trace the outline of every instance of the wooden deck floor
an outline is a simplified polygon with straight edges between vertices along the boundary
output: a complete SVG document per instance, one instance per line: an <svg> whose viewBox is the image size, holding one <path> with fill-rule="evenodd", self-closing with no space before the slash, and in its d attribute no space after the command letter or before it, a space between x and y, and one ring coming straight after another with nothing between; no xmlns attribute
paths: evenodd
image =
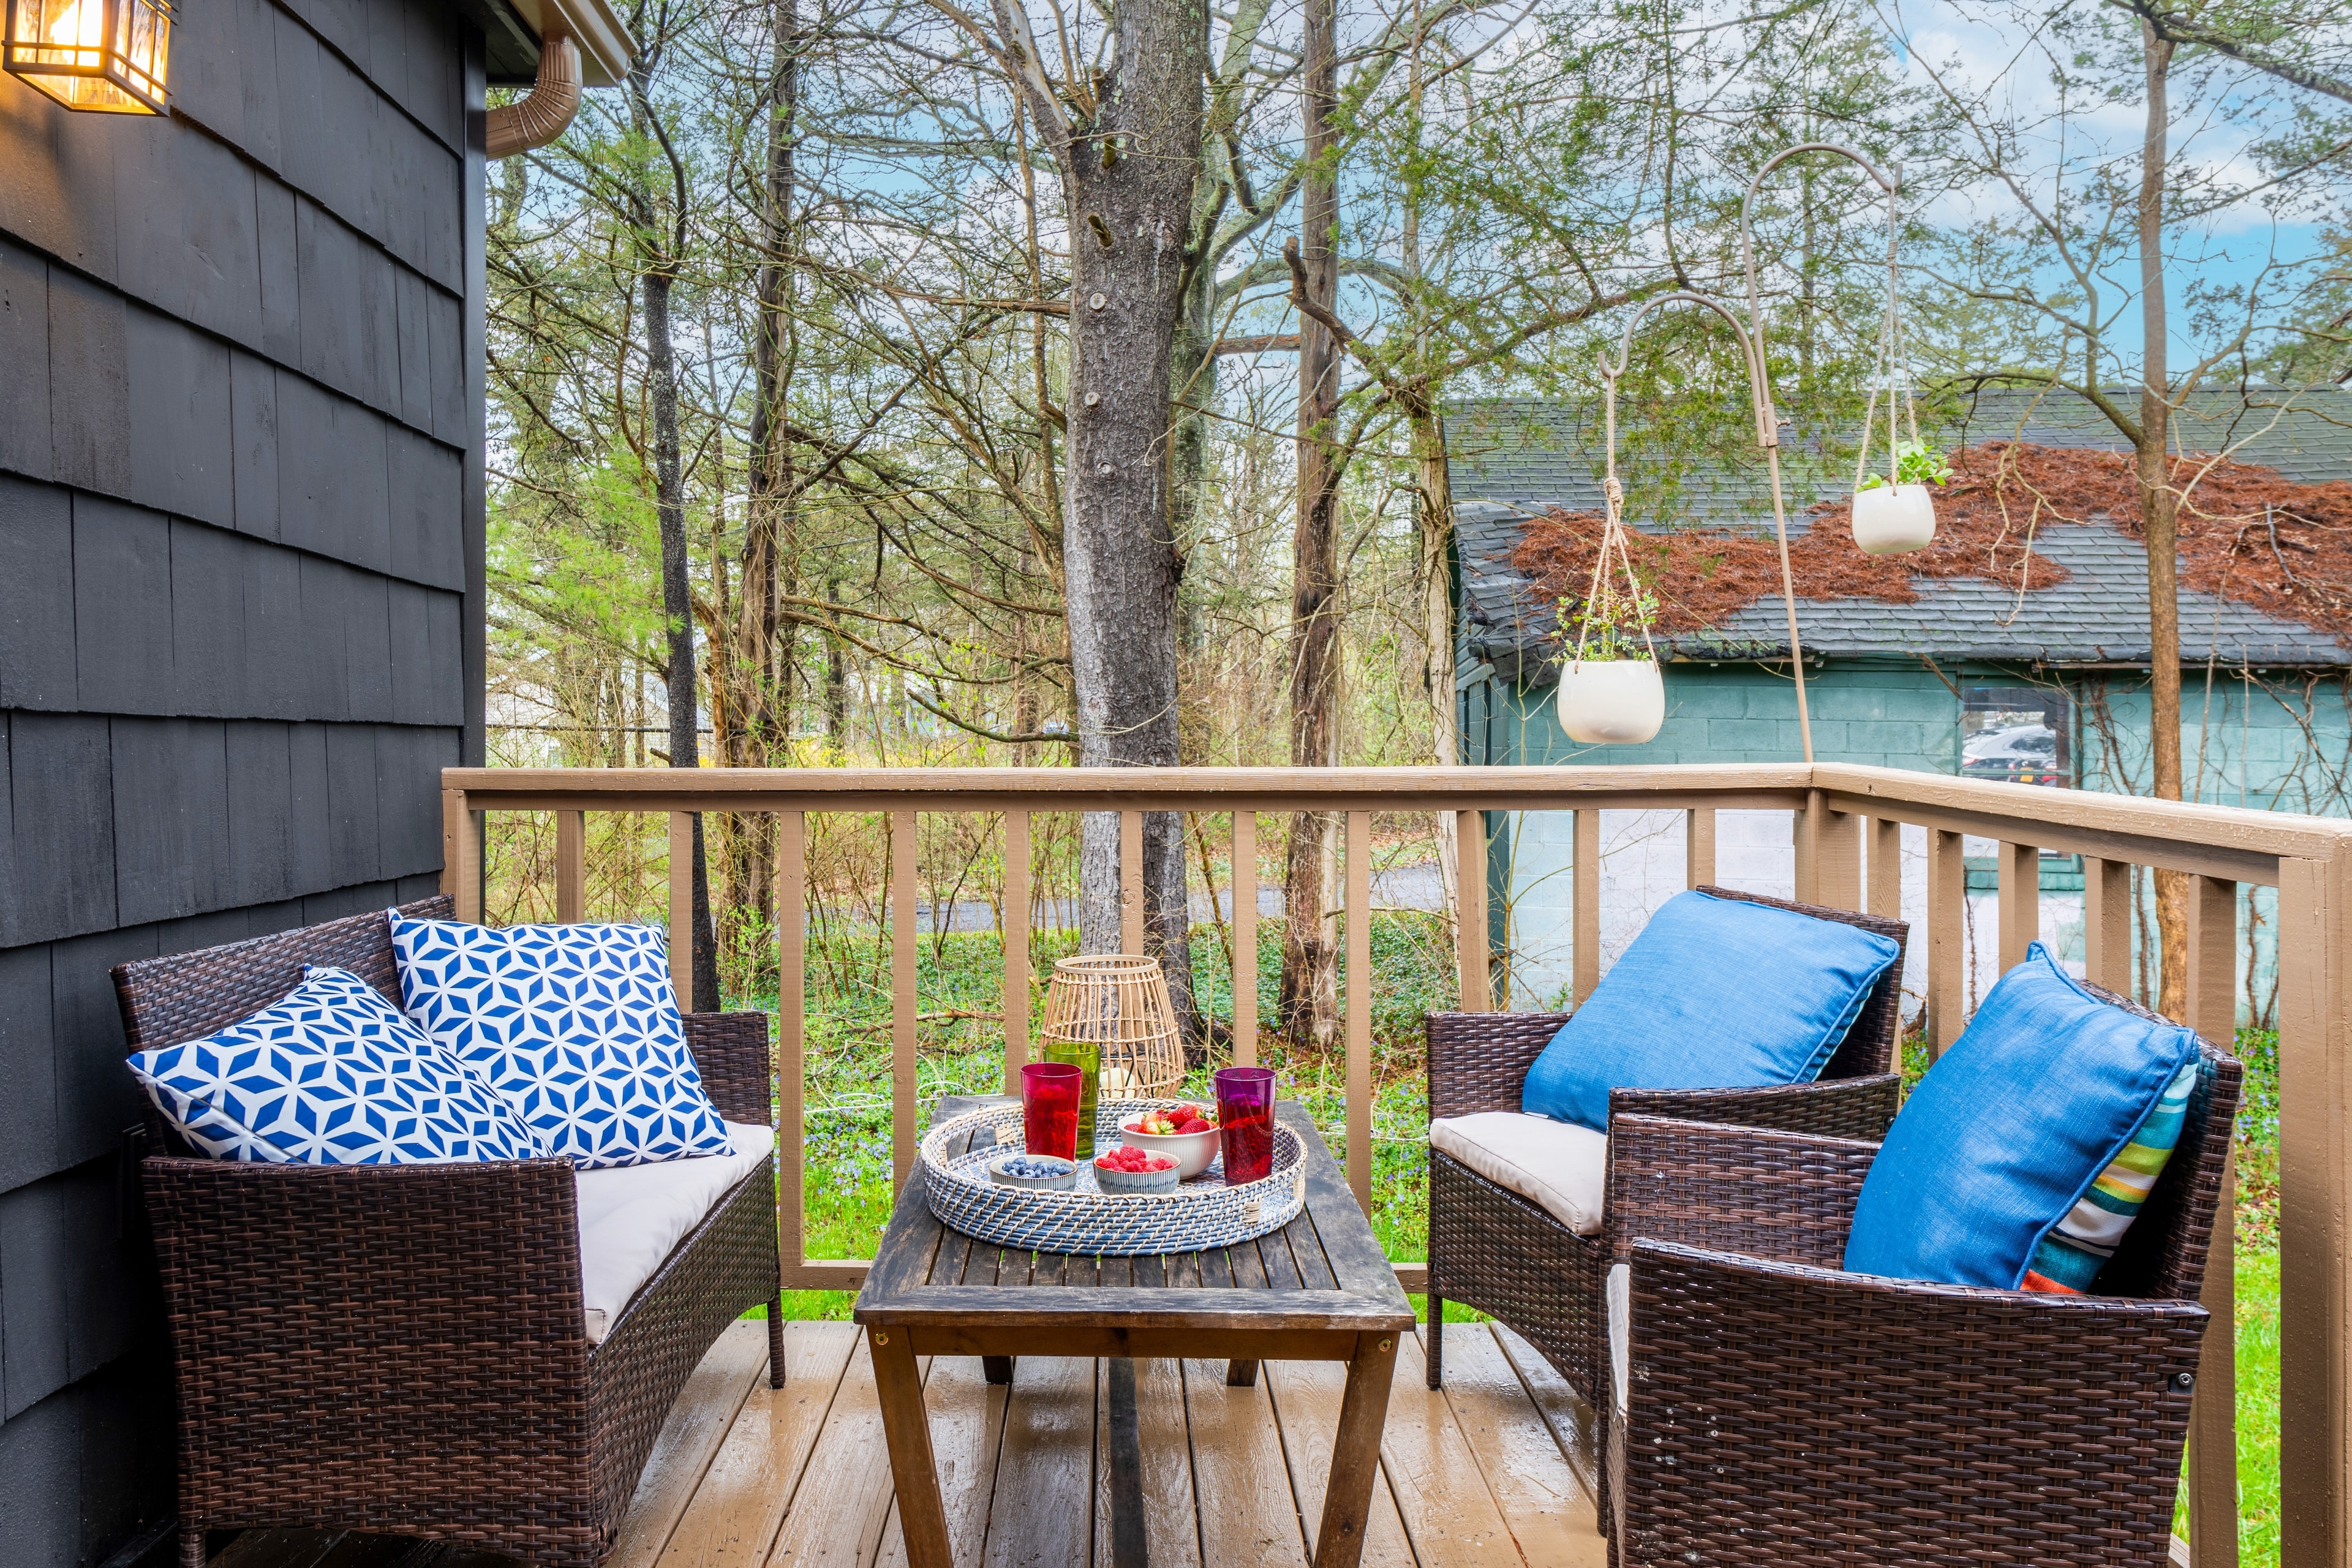
<svg viewBox="0 0 2352 1568"><path fill-rule="evenodd" d="M730 1329L698 1370L659 1439L610 1568L890 1568L904 1563L869 1357L849 1323L792 1324L786 1388L767 1388L764 1327L742 1322ZM1366 1568L1600 1567L1606 1554L1595 1530L1580 1400L1521 1341L1485 1325L1449 1325L1444 1392L1425 1389L1420 1340L1409 1338L1398 1361L1364 1560ZM1222 1362L1136 1363L1143 1510L1150 1568L1304 1568L1311 1552L1345 1370L1336 1363L1268 1363L1255 1389L1226 1388ZM927 1400L958 1568L1111 1568L1108 1385L1102 1363L1081 1359L1023 1361L1011 1390L986 1385L977 1359L939 1358L926 1372ZM215 1568L503 1568L509 1561L467 1550L281 1531L252 1531L225 1549Z"/></svg>

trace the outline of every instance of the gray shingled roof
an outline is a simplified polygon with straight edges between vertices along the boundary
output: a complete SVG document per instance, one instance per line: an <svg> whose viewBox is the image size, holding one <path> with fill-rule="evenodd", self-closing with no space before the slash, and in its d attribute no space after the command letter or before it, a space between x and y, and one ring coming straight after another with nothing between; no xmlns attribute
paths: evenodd
<svg viewBox="0 0 2352 1568"><path fill-rule="evenodd" d="M2113 527L2095 522L2045 530L2036 548L2070 571L2069 582L2023 596L1977 579L1919 580L1917 602L1898 605L1869 600L1799 601L1801 629L1809 653L1826 658L1910 657L2069 665L2146 663L2146 562L2140 544ZM1526 521L1543 510L1599 510L1598 447L1586 444L1578 409L1537 399L1472 404L1448 413L1449 459L1464 577L1463 635L1467 652L1494 663L1506 678L1547 683L1555 615L1508 563ZM2181 422L2180 447L2198 451L2242 441L2235 455L2306 483L2352 479L2352 395L2333 388L2300 395L2284 409L2285 392L2214 393L2191 401ZM2327 633L2188 589L2180 594L2183 657L2270 667L2352 667L2352 654ZM2047 446L2126 449L2110 424L2081 399L2001 390L1980 394L1966 419L1945 425L1938 437L1951 445L2016 436ZM1679 476L1680 510L1694 524L1770 530L1769 502L1760 467L1688 468ZM1672 639L1674 655L1686 658L1786 657L1784 611L1774 598L1747 606L1708 631ZM1811 526L1803 509L1822 494L1790 493L1791 530Z"/></svg>

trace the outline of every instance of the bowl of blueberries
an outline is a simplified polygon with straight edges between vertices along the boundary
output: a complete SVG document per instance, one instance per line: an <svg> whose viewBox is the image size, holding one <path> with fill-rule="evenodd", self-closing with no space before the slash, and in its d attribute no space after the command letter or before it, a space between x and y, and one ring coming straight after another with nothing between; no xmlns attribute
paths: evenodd
<svg viewBox="0 0 2352 1568"><path fill-rule="evenodd" d="M996 1157L988 1166L992 1182L999 1185L1040 1190L1067 1190L1075 1188L1077 1165L1072 1161L1014 1151Z"/></svg>

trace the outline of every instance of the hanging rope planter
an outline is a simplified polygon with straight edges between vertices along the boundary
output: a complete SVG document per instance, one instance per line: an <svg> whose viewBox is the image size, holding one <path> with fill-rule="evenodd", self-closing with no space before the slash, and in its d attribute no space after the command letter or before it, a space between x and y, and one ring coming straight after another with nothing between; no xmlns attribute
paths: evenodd
<svg viewBox="0 0 2352 1568"><path fill-rule="evenodd" d="M1655 599L1643 588L1633 568L1622 516L1623 491L1615 468L1615 416L1617 376L1604 358L1606 468L1604 531L1586 596L1579 609L1576 649L1564 662L1556 700L1559 720L1570 739L1582 744L1644 743L1656 736L1665 716L1663 680L1650 629L1656 614Z"/></svg>
<svg viewBox="0 0 2352 1568"><path fill-rule="evenodd" d="M1891 191L1888 202L1887 273L1885 300L1877 347L1876 374L1870 391L1858 451L1851 527L1857 546L1868 554L1908 553L1927 547L1936 536L1937 518L1927 482L1948 483L1949 468L1942 454L1930 450L1920 437L1908 374L1896 256L1898 216ZM1882 384L1885 393L1886 470L1883 476L1869 474L1872 434ZM1902 426L1907 425L1908 442L1903 440ZM1895 403L1900 385L1900 419Z"/></svg>

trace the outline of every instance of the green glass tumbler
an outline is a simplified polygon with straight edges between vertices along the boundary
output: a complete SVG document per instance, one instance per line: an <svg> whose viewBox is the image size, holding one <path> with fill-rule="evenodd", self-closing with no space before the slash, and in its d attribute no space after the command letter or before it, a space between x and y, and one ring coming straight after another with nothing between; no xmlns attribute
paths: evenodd
<svg viewBox="0 0 2352 1568"><path fill-rule="evenodd" d="M1079 1069L1081 1084L1076 1159L1082 1163L1091 1161L1096 1152L1096 1132L1100 1079L1100 1043L1089 1040L1048 1040L1042 1043L1038 1054L1042 1061L1074 1065Z"/></svg>

